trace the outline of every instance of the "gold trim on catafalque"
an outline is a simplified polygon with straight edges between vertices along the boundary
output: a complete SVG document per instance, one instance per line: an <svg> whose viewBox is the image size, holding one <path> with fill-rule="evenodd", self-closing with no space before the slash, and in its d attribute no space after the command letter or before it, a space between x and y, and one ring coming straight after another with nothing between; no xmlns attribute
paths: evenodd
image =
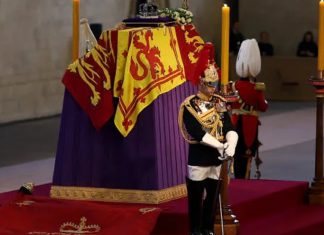
<svg viewBox="0 0 324 235"><path fill-rule="evenodd" d="M133 203L158 204L177 199L187 196L187 192L185 184L181 184L176 186L164 189L156 190L143 190L121 189L98 188L92 187L80 187L58 186L51 186L50 196L53 198L69 199L82 200L92 200L99 201Z"/></svg>

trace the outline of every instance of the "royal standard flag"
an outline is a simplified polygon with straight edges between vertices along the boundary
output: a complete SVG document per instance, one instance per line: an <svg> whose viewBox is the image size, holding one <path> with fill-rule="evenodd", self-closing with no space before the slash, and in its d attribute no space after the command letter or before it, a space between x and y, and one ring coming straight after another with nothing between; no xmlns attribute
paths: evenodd
<svg viewBox="0 0 324 235"><path fill-rule="evenodd" d="M191 81L194 79L193 76L195 73L196 62L198 61L198 57L201 49L203 48L204 42L196 30L195 26L191 24L187 24L189 25L184 25L175 27L177 36L177 40L180 47L181 57L182 58L185 70L186 80Z"/></svg>
<svg viewBox="0 0 324 235"><path fill-rule="evenodd" d="M88 115L96 129L100 129L112 116L118 130L126 137L134 127L141 111L155 100L159 95L167 92L190 79L193 73L199 52L204 42L192 25L181 26L153 28L135 28L119 30L108 30L103 32L96 46L83 56L69 65L62 80L67 89L81 107ZM119 99L115 114L112 98L112 94Z"/></svg>
<svg viewBox="0 0 324 235"><path fill-rule="evenodd" d="M95 128L98 130L113 116L114 112L112 90L112 83L116 68L116 49L115 45L117 44L117 31L104 31L101 35L97 45L88 52L82 57L76 60L71 64L68 67L63 77L62 81L66 88L71 94L75 100L85 112L86 112Z"/></svg>
<svg viewBox="0 0 324 235"><path fill-rule="evenodd" d="M162 27L160 28L134 29L130 31L124 30L119 32L118 37L119 45L117 55L117 67L114 85L114 96L118 97L119 99L114 121L116 126L123 136L127 136L133 128L141 111L155 100L159 95L167 92L185 82L185 73L175 29L174 27Z"/></svg>

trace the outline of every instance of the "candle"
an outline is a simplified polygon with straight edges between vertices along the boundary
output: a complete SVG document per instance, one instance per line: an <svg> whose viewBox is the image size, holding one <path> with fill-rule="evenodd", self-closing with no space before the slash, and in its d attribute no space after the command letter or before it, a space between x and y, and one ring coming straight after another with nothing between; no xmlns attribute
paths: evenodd
<svg viewBox="0 0 324 235"><path fill-rule="evenodd" d="M80 3L79 0L73 0L73 27L72 44L72 57L73 61L77 59L78 59L79 55L79 7Z"/></svg>
<svg viewBox="0 0 324 235"><path fill-rule="evenodd" d="M322 0L319 3L319 24L318 45L319 43L318 52L318 70L320 71L324 71L324 1Z"/></svg>
<svg viewBox="0 0 324 235"><path fill-rule="evenodd" d="M221 80L221 85L225 86L228 84L229 68L229 33L230 13L230 9L225 3L222 9L222 22L221 49L221 75L222 73Z"/></svg>

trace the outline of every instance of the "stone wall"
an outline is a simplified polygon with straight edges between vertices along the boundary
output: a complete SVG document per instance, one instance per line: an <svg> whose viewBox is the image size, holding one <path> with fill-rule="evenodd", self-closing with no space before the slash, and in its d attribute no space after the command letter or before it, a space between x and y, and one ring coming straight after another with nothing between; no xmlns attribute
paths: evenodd
<svg viewBox="0 0 324 235"><path fill-rule="evenodd" d="M72 0L0 0L0 29L1 33L0 46L1 55L0 60L0 123L5 123L19 120L30 119L58 114L61 113L64 88L61 82L62 76L71 59L72 15ZM129 1L125 0L82 0L80 8L80 16L88 18L90 23L98 22L103 24L103 28L108 28L112 27L119 21L127 16Z"/></svg>
<svg viewBox="0 0 324 235"><path fill-rule="evenodd" d="M49 116L61 113L64 88L61 82L62 76L71 59L72 15L72 0L0 0L0 29L1 33L0 48L1 53L0 62L0 123L6 123L14 121ZM306 30L312 30L316 36L317 30L318 0L291 0L287 1L275 0L240 0L240 21L242 30L247 37L253 37L257 38L260 31L265 30L269 31L276 53L280 55L294 55L298 43ZM206 0L190 0L189 5L195 16L194 22L198 30L205 40L215 43L217 61L219 65L221 25L221 7L224 1ZM88 18L90 23L102 23L104 29L112 28L118 22L127 17L130 5L135 0L81 0L80 16ZM173 8L180 6L182 1L169 1Z"/></svg>

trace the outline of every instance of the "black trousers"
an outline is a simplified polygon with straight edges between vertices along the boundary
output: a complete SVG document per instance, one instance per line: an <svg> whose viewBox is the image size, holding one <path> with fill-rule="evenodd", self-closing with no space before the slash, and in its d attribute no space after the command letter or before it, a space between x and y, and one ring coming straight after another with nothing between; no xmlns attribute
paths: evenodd
<svg viewBox="0 0 324 235"><path fill-rule="evenodd" d="M250 157L254 157L256 153L259 143L257 136L258 136L258 129L257 132L256 137L249 149L245 143L243 131L242 120L240 117L237 124L236 132L237 132L239 137L238 140L235 152L234 161L234 175L236 179L245 179L247 170L251 169L247 169L249 158ZM247 151L250 151L249 156L248 158Z"/></svg>
<svg viewBox="0 0 324 235"><path fill-rule="evenodd" d="M188 199L188 210L189 220L190 234L203 234L201 233L209 234L214 231L214 223L218 202L218 197L220 189L220 181L214 179L208 178L202 181L194 181L187 178L186 181L187 185ZM204 191L206 191L206 197L203 199Z"/></svg>

